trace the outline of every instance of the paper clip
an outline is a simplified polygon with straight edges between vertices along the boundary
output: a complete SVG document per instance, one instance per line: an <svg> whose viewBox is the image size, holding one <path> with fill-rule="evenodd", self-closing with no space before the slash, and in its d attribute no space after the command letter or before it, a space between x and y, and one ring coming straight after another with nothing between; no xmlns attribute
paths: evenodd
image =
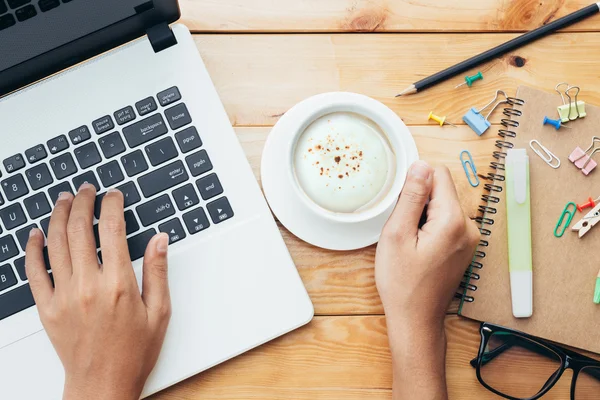
<svg viewBox="0 0 600 400"><path fill-rule="evenodd" d="M578 101L578 95L580 91L580 87L576 86L570 86L567 82L563 82L556 85L555 89L559 94L563 102L563 105L558 107L557 108L560 120L564 123L575 120L579 118L583 118L587 115L585 109L585 102L581 101ZM568 105L563 94L559 89L559 87L564 85L568 86L567 87L564 93L568 99ZM574 96L574 102L569 93L572 90L577 90Z"/></svg>
<svg viewBox="0 0 600 400"><path fill-rule="evenodd" d="M569 159L577 168L581 170L583 174L587 176L594 170L598 163L591 158L597 153L600 152L600 138L596 136L593 136L591 145L584 151L579 147L576 147L569 157Z"/></svg>
<svg viewBox="0 0 600 400"><path fill-rule="evenodd" d="M562 213L555 227L554 236L558 238L562 237L568 228L575 214L576 206L574 202L569 202L564 208ZM570 209L572 206L573 210ZM564 220L566 216L566 221Z"/></svg>
<svg viewBox="0 0 600 400"><path fill-rule="evenodd" d="M480 136L488 130L491 124L488 120L490 116L499 105L504 104L509 104L508 97L505 92L501 90L497 90L494 99L489 103L479 110L473 107L463 116L463 120L478 135ZM484 110L493 105L495 103L496 103L490 111L485 118L481 114ZM497 102L498 98L501 93L506 99L502 101Z"/></svg>
<svg viewBox="0 0 600 400"><path fill-rule="evenodd" d="M478 187L480 183L478 177L476 168L471 155L469 151L463 150L460 155L460 159L469 183L473 187ZM464 157L465 153L468 157L466 160Z"/></svg>
<svg viewBox="0 0 600 400"><path fill-rule="evenodd" d="M552 168L557 169L560 167L561 163L560 159L538 141L534 139L529 142L529 146L534 152L536 154L547 164ZM539 149L534 146L535 143Z"/></svg>

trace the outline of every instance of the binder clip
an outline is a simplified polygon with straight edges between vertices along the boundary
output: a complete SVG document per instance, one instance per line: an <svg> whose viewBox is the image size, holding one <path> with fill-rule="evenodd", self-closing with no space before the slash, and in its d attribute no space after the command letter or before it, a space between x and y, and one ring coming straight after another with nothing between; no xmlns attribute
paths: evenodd
<svg viewBox="0 0 600 400"><path fill-rule="evenodd" d="M490 116L499 105L504 104L508 104L508 97L505 92L501 90L497 90L494 99L489 103L485 106L479 110L473 107L463 116L463 120L479 137L488 130L491 124L488 120ZM490 111L485 118L480 114L493 104L496 103ZM501 94L507 99L502 101L496 102L500 94Z"/></svg>
<svg viewBox="0 0 600 400"><path fill-rule="evenodd" d="M598 163L591 158L597 153L600 152L600 138L595 136L592 139L592 143L584 152L580 147L576 147L569 157L569 159L577 168L581 170L583 174L587 176L594 170Z"/></svg>
<svg viewBox="0 0 600 400"><path fill-rule="evenodd" d="M573 226L572 231L577 232L580 239L595 226L600 220L600 204L596 206L587 214L579 221Z"/></svg>
<svg viewBox="0 0 600 400"><path fill-rule="evenodd" d="M570 86L568 83L564 82L559 84L554 88L560 95L564 105L557 107L560 120L564 123L575 120L579 118L583 118L587 115L585 109L585 102L581 101L578 101L578 95L580 91L580 87L576 86ZM568 99L568 105L563 94L558 88L563 85L568 86L564 93ZM573 90L576 90L574 97L574 102L569 92Z"/></svg>

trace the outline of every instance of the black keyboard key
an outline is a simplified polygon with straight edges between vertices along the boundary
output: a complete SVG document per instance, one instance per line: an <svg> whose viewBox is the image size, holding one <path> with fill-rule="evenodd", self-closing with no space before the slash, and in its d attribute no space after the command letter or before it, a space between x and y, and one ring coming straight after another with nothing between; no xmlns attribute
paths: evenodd
<svg viewBox="0 0 600 400"><path fill-rule="evenodd" d="M149 97L147 98L142 100L136 103L135 106L140 116L143 116L157 110L157 106L156 102L153 97Z"/></svg>
<svg viewBox="0 0 600 400"><path fill-rule="evenodd" d="M145 148L148 158L153 166L156 166L173 159L177 157L178 153L173 140L169 137L168 137L149 145Z"/></svg>
<svg viewBox="0 0 600 400"><path fill-rule="evenodd" d="M124 216L126 227L126 235L129 235L139 230L140 228L139 223L138 223L136 218L134 212L130 210L126 210Z"/></svg>
<svg viewBox="0 0 600 400"><path fill-rule="evenodd" d="M12 268L9 264L0 266L0 292L5 290L11 287L16 285L18 281L17 280Z"/></svg>
<svg viewBox="0 0 600 400"><path fill-rule="evenodd" d="M40 217L50 213L52 209L44 192L40 192L24 200L24 204L31 219L36 219Z"/></svg>
<svg viewBox="0 0 600 400"><path fill-rule="evenodd" d="M108 163L97 168L97 172L100 179L105 187L109 188L120 182L124 180L123 174L117 161L112 161Z"/></svg>
<svg viewBox="0 0 600 400"><path fill-rule="evenodd" d="M175 209L168 195L163 195L159 197L135 208L143 226L146 227L175 214Z"/></svg>
<svg viewBox="0 0 600 400"><path fill-rule="evenodd" d="M56 204L57 201L60 194L64 192L68 192L72 194L74 194L74 192L69 182L63 182L61 183L48 189L48 191L52 204Z"/></svg>
<svg viewBox="0 0 600 400"><path fill-rule="evenodd" d="M9 230L13 229L26 223L27 221L26 217L20 204L16 203L18 204L13 204L5 208L0 210L0 217L6 229Z"/></svg>
<svg viewBox="0 0 600 400"><path fill-rule="evenodd" d="M20 258L19 258L14 261L14 265L19 277L22 281L27 281L28 279L26 274L25 263L25 256L24 256Z"/></svg>
<svg viewBox="0 0 600 400"><path fill-rule="evenodd" d="M23 251L25 251L28 242L29 236L30 231L34 228L37 228L37 224L33 224L21 229L16 233L17 239Z"/></svg>
<svg viewBox="0 0 600 400"><path fill-rule="evenodd" d="M16 24L16 20L11 13L6 15L4 15L0 16L0 31L7 29L15 25Z"/></svg>
<svg viewBox="0 0 600 400"><path fill-rule="evenodd" d="M37 12L36 8L32 5L28 5L24 7L16 10L15 13L16 18L19 22L23 22L27 20L36 16Z"/></svg>
<svg viewBox="0 0 600 400"><path fill-rule="evenodd" d="M188 184L184 186L173 191L172 195L179 210L183 211L192 207L199 204L199 199L194 188L192 184Z"/></svg>
<svg viewBox="0 0 600 400"><path fill-rule="evenodd" d="M96 218L96 219L100 219L101 211L102 200L106 194L106 192L97 195L95 201L94 210L94 214Z"/></svg>
<svg viewBox="0 0 600 400"><path fill-rule="evenodd" d="M137 150L120 158L126 173L130 177L132 177L146 171L148 168L148 166L142 151L141 150Z"/></svg>
<svg viewBox="0 0 600 400"><path fill-rule="evenodd" d="M133 148L152 140L167 133L168 129L161 114L156 114L124 128L123 133L127 142L129 147Z"/></svg>
<svg viewBox="0 0 600 400"><path fill-rule="evenodd" d="M31 0L7 0L9 5L11 9L15 9L31 2Z"/></svg>
<svg viewBox="0 0 600 400"><path fill-rule="evenodd" d="M210 171L214 168L209 157L205 150L201 150L193 154L186 157L186 162L191 174L194 176L198 176Z"/></svg>
<svg viewBox="0 0 600 400"><path fill-rule="evenodd" d="M45 149L43 145L40 144L31 148L26 150L25 153L25 157L30 163L34 163L43 159L47 157L47 154Z"/></svg>
<svg viewBox="0 0 600 400"><path fill-rule="evenodd" d="M221 184L216 174L213 173L205 177L198 180L196 184L201 196L204 200L208 200L214 197L223 193L223 189Z"/></svg>
<svg viewBox="0 0 600 400"><path fill-rule="evenodd" d="M230 204L226 197L222 197L212 202L207 204L207 209L212 219L213 223L218 224L224 221L233 217L234 213Z"/></svg>
<svg viewBox="0 0 600 400"><path fill-rule="evenodd" d="M196 128L194 127L189 127L180 132L176 133L175 136L180 149L184 153L186 153L202 146L202 142Z"/></svg>
<svg viewBox="0 0 600 400"><path fill-rule="evenodd" d="M164 223L159 226L159 231L169 234L169 244L173 244L185 238L186 234L179 219L176 218Z"/></svg>
<svg viewBox="0 0 600 400"><path fill-rule="evenodd" d="M60 0L41 0L37 3L39 7L42 12L46 12L59 6L60 4Z"/></svg>
<svg viewBox="0 0 600 400"><path fill-rule="evenodd" d="M193 235L207 229L210 225L209 221L203 208L199 208L183 215L183 218L189 233Z"/></svg>
<svg viewBox="0 0 600 400"><path fill-rule="evenodd" d="M7 172L13 172L25 167L25 162L21 154L17 154L13 156L8 158L3 161L4 166Z"/></svg>
<svg viewBox="0 0 600 400"><path fill-rule="evenodd" d="M75 150L75 155L78 161L81 168L85 169L101 162L101 157L98 151L96 144L92 142L80 147Z"/></svg>
<svg viewBox="0 0 600 400"><path fill-rule="evenodd" d="M9 201L12 201L25 195L29 193L29 190L22 175L20 174L8 178L2 181L2 186L6 196Z"/></svg>
<svg viewBox="0 0 600 400"><path fill-rule="evenodd" d="M96 134L102 134L107 132L113 129L114 128L114 124L112 119L111 116L107 115L103 117L96 120L92 122L92 126Z"/></svg>
<svg viewBox="0 0 600 400"><path fill-rule="evenodd" d="M131 261L135 261L143 257L146 249L149 242L152 238L157 233L155 229L150 229L135 236L130 237L127 241L129 249Z"/></svg>
<svg viewBox="0 0 600 400"><path fill-rule="evenodd" d="M29 284L25 284L0 296L0 320L4 319L22 311L35 305L34 299L30 289Z"/></svg>
<svg viewBox="0 0 600 400"><path fill-rule="evenodd" d="M126 208L141 201L140 195L134 183L132 182L128 182L115 188L119 190L123 193L124 201L124 207Z"/></svg>
<svg viewBox="0 0 600 400"><path fill-rule="evenodd" d="M181 99L181 95L177 87L172 87L170 88L165 90L157 94L157 97L161 106L166 106L180 100Z"/></svg>
<svg viewBox="0 0 600 400"><path fill-rule="evenodd" d="M94 224L93 227L94 238L95 238L96 249L100 249L101 247L99 231L99 226L98 224Z"/></svg>
<svg viewBox="0 0 600 400"><path fill-rule="evenodd" d="M99 139L99 143L100 147L105 157L106 158L110 158L122 153L125 152L126 149L120 134L117 131Z"/></svg>
<svg viewBox="0 0 600 400"><path fill-rule="evenodd" d="M70 138L72 143L75 145L79 144L91 138L91 134L88 127L86 126L82 126L69 132L68 134Z"/></svg>
<svg viewBox="0 0 600 400"><path fill-rule="evenodd" d="M65 153L49 161L52 168L57 179L62 179L75 174L78 170L76 166L73 158L70 153Z"/></svg>
<svg viewBox="0 0 600 400"><path fill-rule="evenodd" d="M43 231L47 238L48 237L50 220L50 217L48 217L40 221L40 224Z"/></svg>
<svg viewBox="0 0 600 400"><path fill-rule="evenodd" d="M172 130L176 130L182 127L191 123L192 119L187 108L185 104L181 103L165 111L165 116Z"/></svg>
<svg viewBox="0 0 600 400"><path fill-rule="evenodd" d="M114 115L115 121L116 121L118 125L122 125L131 121L135 120L136 116L135 112L131 106L129 106L115 112Z"/></svg>
<svg viewBox="0 0 600 400"><path fill-rule="evenodd" d="M88 183L94 185L96 189L96 191L100 191L100 186L93 171L89 171L74 178L73 177L73 182L75 189L76 187L77 192L81 186L85 183Z"/></svg>
<svg viewBox="0 0 600 400"><path fill-rule="evenodd" d="M49 185L53 183L53 179L51 174L46 164L41 164L26 171L25 173L32 189L37 190Z"/></svg>
<svg viewBox="0 0 600 400"><path fill-rule="evenodd" d="M7 12L8 10L8 8L4 0L0 0L0 14L3 14Z"/></svg>
<svg viewBox="0 0 600 400"><path fill-rule="evenodd" d="M137 179L138 183L145 197L151 197L158 193L162 192L188 180L188 175L182 162L178 160L168 165L158 169Z"/></svg>
<svg viewBox="0 0 600 400"><path fill-rule="evenodd" d="M47 142L47 146L51 154L56 154L60 152L69 148L69 144L67 139L65 135L61 135L48 141Z"/></svg>
<svg viewBox="0 0 600 400"><path fill-rule="evenodd" d="M3 262L11 258L15 257L20 254L12 235L8 235L0 238L0 262Z"/></svg>

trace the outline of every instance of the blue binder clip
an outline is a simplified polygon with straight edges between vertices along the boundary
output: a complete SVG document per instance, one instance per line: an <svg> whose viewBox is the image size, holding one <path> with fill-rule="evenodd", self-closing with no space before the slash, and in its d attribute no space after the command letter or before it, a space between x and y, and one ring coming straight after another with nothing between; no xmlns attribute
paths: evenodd
<svg viewBox="0 0 600 400"><path fill-rule="evenodd" d="M479 137L484 133L490 128L491 124L488 119L498 106L502 104L509 104L508 97L504 91L498 90L493 100L485 106L479 110L473 107L463 116L463 120ZM489 107L496 103L485 118L480 112L482 112ZM496 102L500 94L501 94L507 99L502 101Z"/></svg>

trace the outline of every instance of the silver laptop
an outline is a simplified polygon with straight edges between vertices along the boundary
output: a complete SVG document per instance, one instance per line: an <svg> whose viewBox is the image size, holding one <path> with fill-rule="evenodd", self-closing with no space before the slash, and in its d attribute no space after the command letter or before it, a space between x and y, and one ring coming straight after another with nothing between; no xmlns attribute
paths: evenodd
<svg viewBox="0 0 600 400"><path fill-rule="evenodd" d="M134 269L140 281L142 258L149 237L160 231L170 234L170 280L173 314L159 361L142 392L145 397L310 322L314 310L191 36L185 25L168 25L180 18L177 0L0 0L0 398L5 399L61 399L64 375L62 367L41 325L24 270L24 249L29 229L35 225L47 232L49 217L59 192L75 190L84 181L97 186L100 200L108 188L117 187L125 194L128 241Z"/></svg>

